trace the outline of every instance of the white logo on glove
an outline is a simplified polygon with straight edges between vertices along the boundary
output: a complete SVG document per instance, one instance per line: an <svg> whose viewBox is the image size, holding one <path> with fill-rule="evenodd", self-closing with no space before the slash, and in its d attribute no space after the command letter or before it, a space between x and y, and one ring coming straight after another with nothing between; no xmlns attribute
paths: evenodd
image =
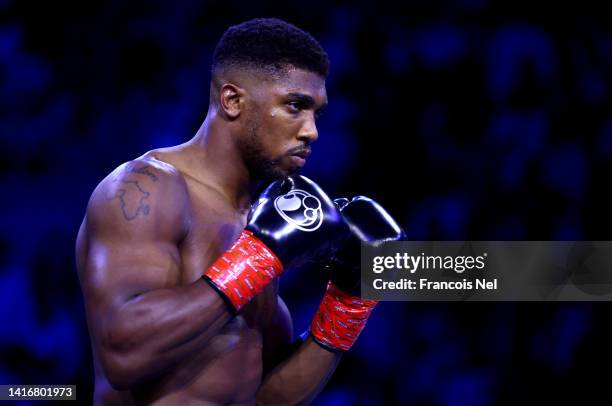
<svg viewBox="0 0 612 406"><path fill-rule="evenodd" d="M314 231L321 226L323 218L323 214L320 200L307 192L299 189L294 189L284 195L277 197L273 203L277 211L283 219L300 230L308 232Z"/></svg>

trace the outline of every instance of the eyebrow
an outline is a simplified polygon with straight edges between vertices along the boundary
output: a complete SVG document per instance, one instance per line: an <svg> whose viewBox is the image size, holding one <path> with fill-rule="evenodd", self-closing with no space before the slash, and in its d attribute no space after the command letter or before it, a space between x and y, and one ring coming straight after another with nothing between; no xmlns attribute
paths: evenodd
<svg viewBox="0 0 612 406"><path fill-rule="evenodd" d="M287 95L287 97L295 99L299 101L304 104L305 107L309 108L315 105L315 101L314 98L309 95L297 92L292 92ZM317 111L321 111L325 109L329 103L325 102Z"/></svg>

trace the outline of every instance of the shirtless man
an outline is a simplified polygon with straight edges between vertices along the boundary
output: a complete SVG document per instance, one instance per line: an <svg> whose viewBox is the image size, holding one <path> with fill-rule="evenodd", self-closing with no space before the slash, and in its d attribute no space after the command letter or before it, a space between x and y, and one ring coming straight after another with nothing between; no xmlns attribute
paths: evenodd
<svg viewBox="0 0 612 406"><path fill-rule="evenodd" d="M307 404L326 384L341 356L354 343L376 302L358 298L358 243L398 238L399 228L379 205L364 197L333 203L314 182L294 174L302 167L318 134L314 117L327 103L325 80L328 70L328 57L314 38L299 29L278 19L256 19L229 28L218 43L213 58L209 111L198 133L186 144L151 151L118 167L100 183L93 193L77 239L76 256L95 362L95 404ZM278 295L278 275L312 258L336 252L332 279L308 335L294 341L290 312ZM253 206L258 190L273 181Z"/></svg>

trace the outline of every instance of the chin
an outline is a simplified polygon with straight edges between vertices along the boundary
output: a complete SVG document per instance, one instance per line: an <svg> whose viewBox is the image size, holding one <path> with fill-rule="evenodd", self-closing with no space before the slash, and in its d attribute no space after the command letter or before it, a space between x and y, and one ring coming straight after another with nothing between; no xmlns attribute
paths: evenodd
<svg viewBox="0 0 612 406"><path fill-rule="evenodd" d="M286 177L296 175L300 173L302 169L301 167L297 166L292 166L285 172L287 173Z"/></svg>
<svg viewBox="0 0 612 406"><path fill-rule="evenodd" d="M268 160L259 160L256 165L252 166L253 170L251 172L256 178L261 180L265 183L270 183L278 180L282 180L299 173L302 168L289 162L280 159L276 160L270 159Z"/></svg>
<svg viewBox="0 0 612 406"><path fill-rule="evenodd" d="M274 168L268 168L264 171L261 171L257 177L266 183L270 183L279 180L283 180L296 173L291 169L285 169L276 167Z"/></svg>

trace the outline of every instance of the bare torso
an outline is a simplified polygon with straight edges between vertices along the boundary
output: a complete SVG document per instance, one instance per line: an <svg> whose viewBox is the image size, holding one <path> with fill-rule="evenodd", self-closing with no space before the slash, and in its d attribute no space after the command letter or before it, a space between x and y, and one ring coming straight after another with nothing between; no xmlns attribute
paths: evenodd
<svg viewBox="0 0 612 406"><path fill-rule="evenodd" d="M115 391L110 385L104 375L94 347L94 357L96 376L96 388L94 398L95 404L252 404L263 375L263 347L266 328L276 319L278 310L286 313L285 305L279 305L278 284L274 283L266 287L264 292L247 305L239 315L233 318L197 353L193 354L165 373L129 391ZM191 284L200 279L203 272L230 247L240 234L246 223L246 213L240 213L215 190L182 173L180 157L172 152L154 151L140 159L145 164L154 165L165 162L173 165L183 176L189 201L189 212L185 214L190 225L188 233L178 246L180 258L167 269L167 287ZM88 253L87 230L84 221L77 243L77 259L80 274L85 271Z"/></svg>

